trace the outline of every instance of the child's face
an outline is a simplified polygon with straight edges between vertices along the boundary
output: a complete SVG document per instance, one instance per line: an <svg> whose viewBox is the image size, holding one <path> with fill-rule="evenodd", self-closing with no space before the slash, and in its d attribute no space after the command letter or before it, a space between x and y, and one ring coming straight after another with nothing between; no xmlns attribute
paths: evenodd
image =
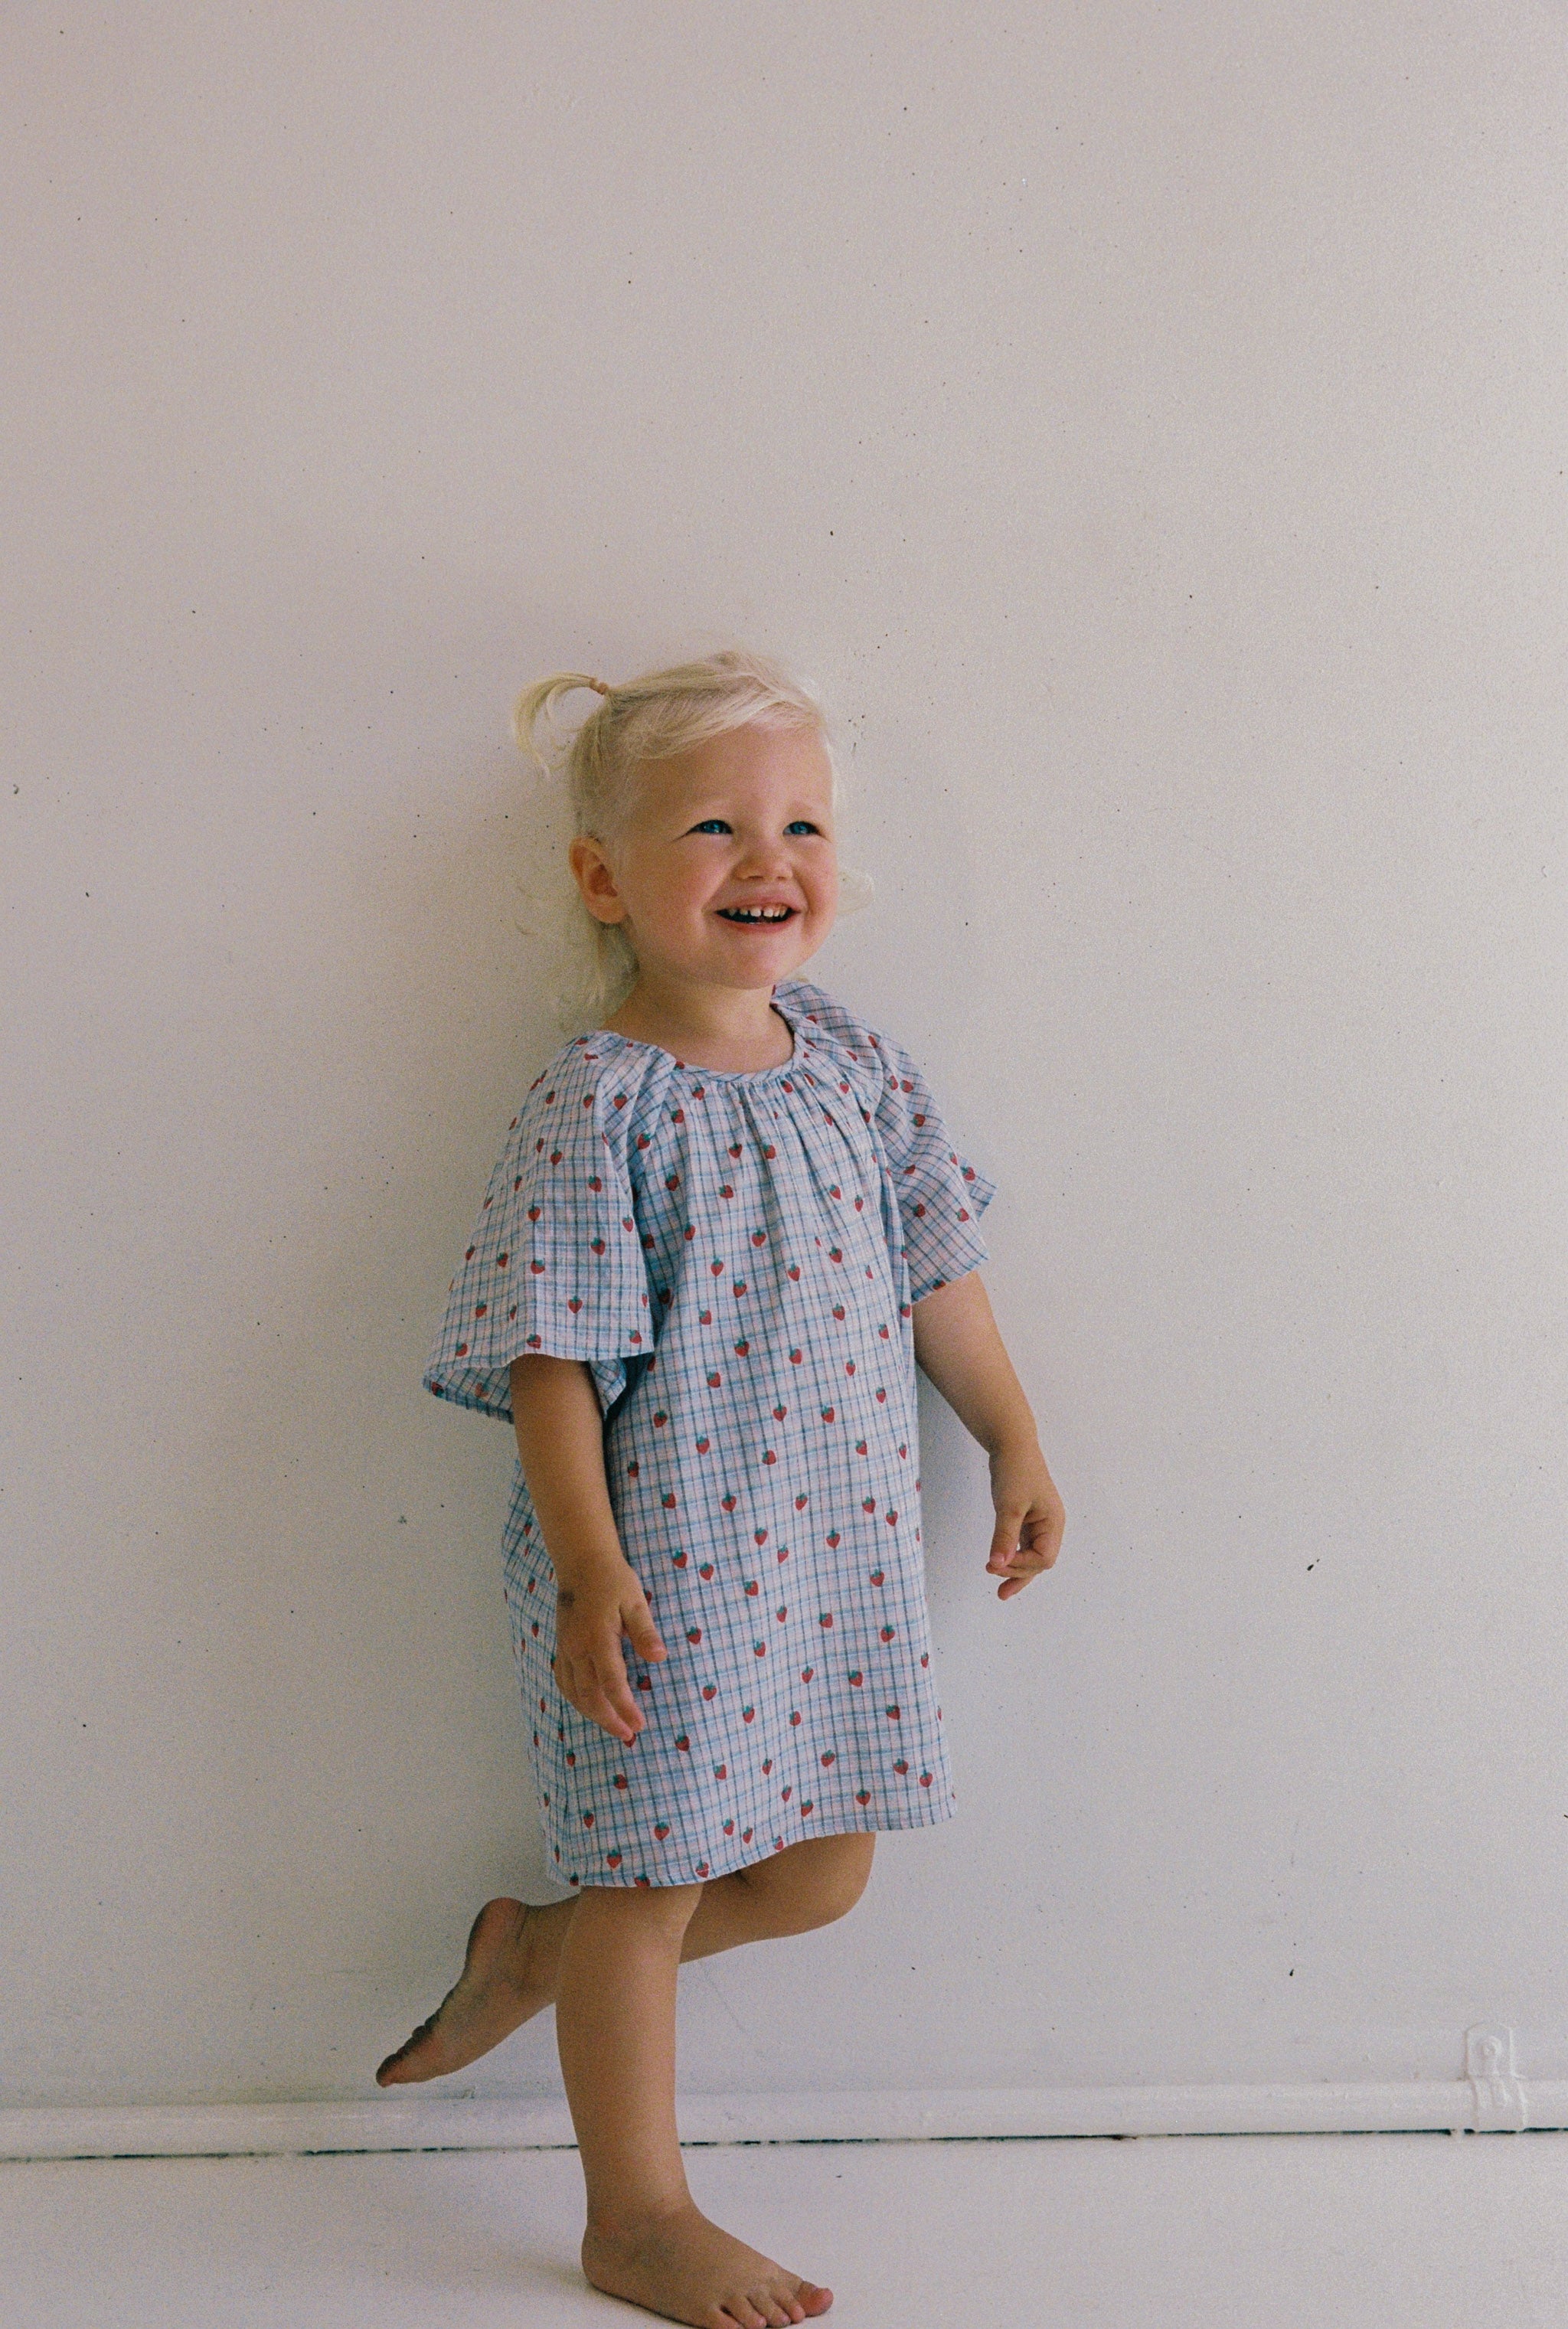
<svg viewBox="0 0 1568 2329"><path fill-rule="evenodd" d="M611 840L573 842L571 864L590 911L601 921L624 925L644 976L741 988L769 987L791 973L822 946L834 922L839 890L830 769L824 750L811 731L751 725L730 731L675 758L645 766L628 812Z"/></svg>

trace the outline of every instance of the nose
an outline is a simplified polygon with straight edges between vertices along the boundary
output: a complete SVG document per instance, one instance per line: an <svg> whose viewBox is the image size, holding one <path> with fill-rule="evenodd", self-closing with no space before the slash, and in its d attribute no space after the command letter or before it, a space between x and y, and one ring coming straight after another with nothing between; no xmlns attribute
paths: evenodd
<svg viewBox="0 0 1568 2329"><path fill-rule="evenodd" d="M759 834L749 837L735 871L735 879L761 882L791 878L794 870L787 845L781 837Z"/></svg>

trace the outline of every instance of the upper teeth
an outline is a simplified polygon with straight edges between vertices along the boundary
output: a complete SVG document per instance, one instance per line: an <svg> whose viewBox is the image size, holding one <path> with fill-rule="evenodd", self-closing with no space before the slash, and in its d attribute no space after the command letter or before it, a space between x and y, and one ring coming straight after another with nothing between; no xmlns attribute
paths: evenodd
<svg viewBox="0 0 1568 2329"><path fill-rule="evenodd" d="M786 905L763 907L741 907L721 910L727 918L751 921L761 920L779 920L786 918L792 910Z"/></svg>

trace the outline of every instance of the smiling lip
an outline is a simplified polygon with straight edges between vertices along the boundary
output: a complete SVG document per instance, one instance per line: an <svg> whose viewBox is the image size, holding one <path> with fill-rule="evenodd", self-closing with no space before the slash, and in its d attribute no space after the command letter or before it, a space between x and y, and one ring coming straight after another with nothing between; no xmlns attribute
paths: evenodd
<svg viewBox="0 0 1568 2329"><path fill-rule="evenodd" d="M753 929L779 929L795 917L798 910L785 901L756 901L749 905L716 910L720 917L736 927Z"/></svg>

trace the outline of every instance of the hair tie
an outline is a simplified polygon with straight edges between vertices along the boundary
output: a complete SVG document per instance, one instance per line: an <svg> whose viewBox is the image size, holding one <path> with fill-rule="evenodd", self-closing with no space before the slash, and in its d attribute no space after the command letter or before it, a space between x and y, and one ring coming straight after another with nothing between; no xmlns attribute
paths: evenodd
<svg viewBox="0 0 1568 2329"><path fill-rule="evenodd" d="M601 680L595 678L589 678L587 684L600 693L601 697L608 697L611 692L610 687Z"/></svg>

